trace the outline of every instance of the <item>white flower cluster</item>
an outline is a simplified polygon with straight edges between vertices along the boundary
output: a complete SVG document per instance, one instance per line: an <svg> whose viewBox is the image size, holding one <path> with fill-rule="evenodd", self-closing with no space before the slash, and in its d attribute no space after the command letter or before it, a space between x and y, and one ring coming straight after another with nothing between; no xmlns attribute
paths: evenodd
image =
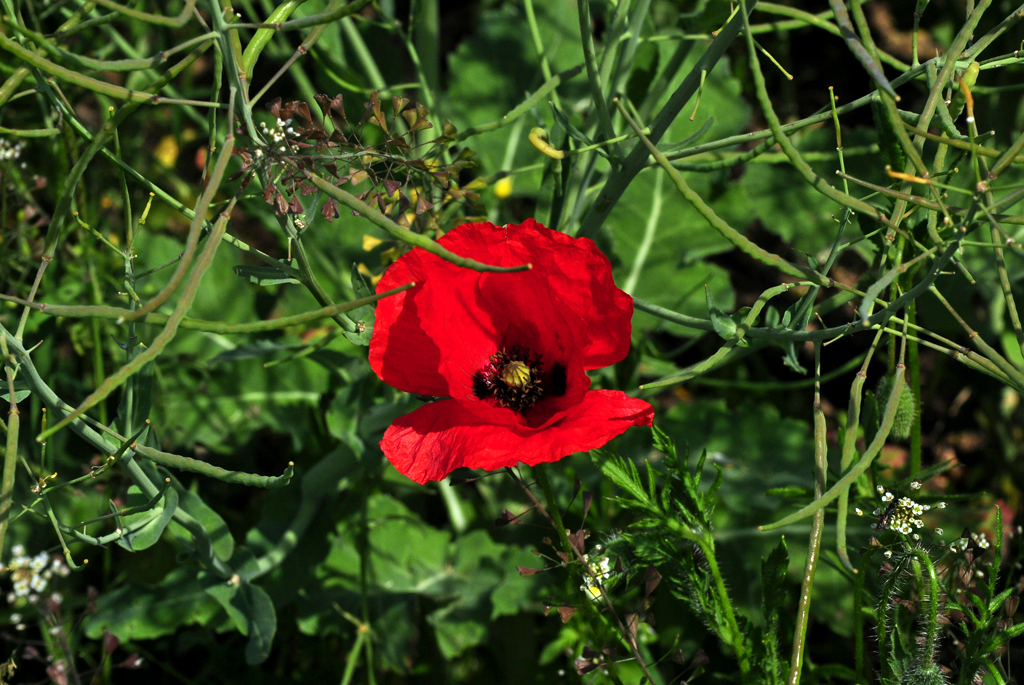
<svg viewBox="0 0 1024 685"><path fill-rule="evenodd" d="M51 558L46 552L41 552L31 557L27 556L25 548L22 544L13 545L12 552L13 556L9 564L0 570L5 570L10 572L13 583L13 590L7 594L7 600L9 604L13 604L21 598L26 598L31 603L37 603L40 594L45 590L49 581L55 576L66 577L71 571L60 557L55 556ZM62 598L58 593L54 593L54 599L59 602Z"/></svg>
<svg viewBox="0 0 1024 685"><path fill-rule="evenodd" d="M886 507L881 507L874 510L873 514L880 517L878 522L875 526L876 530L888 529L906 535L911 535L916 541L921 537L913 530L922 528L924 524L920 517L927 511L931 509L930 505L918 503L908 497L902 497L897 500L895 495L879 485L876 489ZM911 486L915 490L920 488L920 483L915 481ZM945 508L945 503L938 503L937 508Z"/></svg>
<svg viewBox="0 0 1024 685"><path fill-rule="evenodd" d="M979 549L984 550L988 549L991 544L988 540L985 533L971 533L970 539L965 537L951 543L949 548L952 553L961 553L967 550L972 540Z"/></svg>
<svg viewBox="0 0 1024 685"><path fill-rule="evenodd" d="M291 142L290 138L295 137L296 133L292 125L292 119L283 120L278 118L275 123L275 127L271 128L267 126L266 122L261 122L260 125L262 132L270 141L272 146L276 148L278 152L285 153L294 153L298 152L298 147Z"/></svg>
<svg viewBox="0 0 1024 685"><path fill-rule="evenodd" d="M584 558L587 562L590 573L584 577L584 582L579 588L588 595L591 600L595 600L601 597L601 588L595 582L595 580L602 583L611 577L612 572L610 559L606 555L591 561L589 555L585 555ZM600 551L600 546L597 546L597 551Z"/></svg>
<svg viewBox="0 0 1024 685"><path fill-rule="evenodd" d="M6 138L0 138L0 161L17 160L21 155L24 143L21 141L11 144Z"/></svg>

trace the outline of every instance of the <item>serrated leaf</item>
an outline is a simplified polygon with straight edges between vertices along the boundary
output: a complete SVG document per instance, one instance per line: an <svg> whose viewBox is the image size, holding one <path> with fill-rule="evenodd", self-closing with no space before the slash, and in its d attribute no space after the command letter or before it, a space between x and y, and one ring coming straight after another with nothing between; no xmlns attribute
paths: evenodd
<svg viewBox="0 0 1024 685"><path fill-rule="evenodd" d="M766 626L773 624L782 608L786 598L785 587L785 580L789 562L787 545L783 536L767 558L762 560L761 569L762 599L762 611ZM775 633L771 630L766 630L766 638Z"/></svg>
<svg viewBox="0 0 1024 685"><path fill-rule="evenodd" d="M622 489L631 495L633 499L642 504L648 505L650 501L648 494L633 463L624 459L593 450L591 454L596 466L601 470L603 474Z"/></svg>
<svg viewBox="0 0 1024 685"><path fill-rule="evenodd" d="M269 286L285 284L299 284L300 281L290 276L280 269L274 266L258 265L236 265L233 268L236 275L242 278L248 279L249 282L260 286Z"/></svg>

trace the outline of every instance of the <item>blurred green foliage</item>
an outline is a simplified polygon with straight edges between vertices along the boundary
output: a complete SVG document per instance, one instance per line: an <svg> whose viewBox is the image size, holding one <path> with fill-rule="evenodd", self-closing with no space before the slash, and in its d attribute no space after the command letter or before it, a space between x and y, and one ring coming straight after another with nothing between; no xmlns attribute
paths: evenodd
<svg viewBox="0 0 1024 685"><path fill-rule="evenodd" d="M1008 2L971 3L967 15L983 15L969 46L987 40L972 102L980 133L960 118L957 137L998 150L1011 162L993 179L981 175L997 161L926 139L918 149L941 186L901 184L887 174L866 96L876 88L841 38L831 10L759 3L751 15L758 44L796 77L790 82L764 57L753 70L742 33L702 77L702 60L741 8L720 1L516 2L289 2L277 9L282 26L259 26L276 11L270 0L119 4L0 0L0 292L6 376L0 396L18 407L3 423L12 507L6 536L2 638L19 670L3 682L398 682L671 682L706 680L782 682L798 642L806 682L1005 682L1021 665L1012 649L1022 553L1016 532L1024 477L1021 224L1019 11ZM687 382L653 394L657 431L632 430L592 456L573 454L542 473L457 473L445 482L419 486L394 472L377 447L385 428L419 401L380 383L366 362L373 304L306 323L241 334L231 326L296 315L369 295L377 277L415 240L427 243L467 219L511 224L532 216L573 235L599 213L597 197L619 182L622 195L590 235L613 263L616 283L638 300L630 358L592 374L595 387L627 390L690 370ZM805 519L779 532L758 529L813 501L816 478L831 488L885 426L885 405L874 400L871 430L862 434L856 372L894 380L898 353L918 404L909 440L894 439L850 487L850 509L878 509L876 487L933 475L918 500L951 505L928 513L925 544L873 527L877 515L841 522L830 504L816 567L801 564L819 551ZM184 314L209 330L182 325L158 356L70 428L34 439L129 361L152 346L164 325L106 317L95 306L135 310L163 292L191 231L201 249L221 211L230 228ZM753 254L752 244L833 281L811 295L810 329L843 329L831 339L812 339L794 322L805 281L768 303L743 340L715 335L710 301L737 327L764 292L796 279ZM628 152L644 149L614 100L648 132L675 92L698 87L656 143L736 238L714 227L654 162L629 177ZM915 6L902 0L868 12L893 81L908 51ZM812 174L850 193L841 205L815 190L778 146L759 150L769 118L755 95L764 86ZM849 334L868 288L881 282L875 312L928 279L949 307L928 291L897 312L877 347L868 328ZM17 545L83 566L79 574L39 576L29 594L18 591ZM921 17L922 34L948 49L965 24L964 6L935 0ZM964 59L941 85L921 67L900 86L902 112L918 115L931 92L951 97ZM192 62L93 151L105 123L193 50ZM268 167L237 154L220 180L213 166L228 142L271 157L268 129L301 144ZM344 102L346 147L324 152L310 133L339 92ZM267 110L275 100L305 102L313 122L290 134ZM301 165L347 193L351 200L283 182ZM846 174L881 189L841 180L828 87L835 86ZM588 12L600 93L590 86L579 12ZM537 126L566 158L547 157L527 139ZM898 231L864 211L845 216L859 201L890 219L910 207ZM419 103L432 128L411 131L398 120ZM620 141L606 142L595 100L603 100ZM949 246L958 248L940 276L929 271ZM184 286L154 312L173 316ZM209 188L216 190L206 216L192 216ZM822 381L813 407L812 392L815 349ZM930 201L957 210L947 226ZM25 309L26 299L68 309ZM926 652L915 638L939 632ZM377 102L390 130L372 115Z"/></svg>

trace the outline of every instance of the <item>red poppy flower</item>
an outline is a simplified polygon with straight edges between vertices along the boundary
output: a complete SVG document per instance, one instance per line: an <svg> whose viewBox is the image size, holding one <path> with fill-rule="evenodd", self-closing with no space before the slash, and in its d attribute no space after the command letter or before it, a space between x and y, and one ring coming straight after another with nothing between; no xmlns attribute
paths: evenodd
<svg viewBox="0 0 1024 685"><path fill-rule="evenodd" d="M458 467L497 469L523 462L531 466L601 446L634 425L651 426L654 411L650 404L617 391L591 389L587 370L608 366L625 358L630 346L632 299L613 284L610 262L588 238L575 239L528 220L524 224L498 227L488 223L463 224L442 237L440 244L459 255L502 266L532 263L530 271L483 274L459 267L416 247L389 268L377 286L377 293L413 281L417 287L380 301L369 353L370 365L383 381L405 392L448 398L425 405L396 420L386 431L380 447L397 470L419 483L443 478Z"/></svg>

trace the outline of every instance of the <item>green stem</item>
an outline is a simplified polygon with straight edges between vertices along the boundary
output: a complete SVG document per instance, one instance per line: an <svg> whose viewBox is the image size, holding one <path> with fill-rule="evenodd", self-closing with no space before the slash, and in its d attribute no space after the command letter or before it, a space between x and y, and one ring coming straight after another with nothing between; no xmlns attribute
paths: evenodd
<svg viewBox="0 0 1024 685"><path fill-rule="evenodd" d="M597 112L599 123L606 139L614 138L615 134L611 121L603 86L599 72L593 39L589 0L577 0L578 13L582 45L591 93L591 97ZM618 145L613 145L611 151L613 160L617 160L620 156ZM617 167L617 163L612 164Z"/></svg>
<svg viewBox="0 0 1024 685"><path fill-rule="evenodd" d="M821 507L814 515L811 529L794 633L790 672L788 685L799 685L802 670L807 630L810 614L811 595L816 567L819 555L824 522L825 510ZM814 427L815 462L815 474L814 495L816 499L820 499L826 487L827 473L827 447L826 422L820 396L820 356L821 344L815 344L815 377L819 381L815 386L813 413Z"/></svg>
<svg viewBox="0 0 1024 685"><path fill-rule="evenodd" d="M853 613L855 648L855 670L858 685L868 685L869 681L865 675L864 620L863 601L865 580L867 576L866 572L873 556L874 548L870 548L861 555L854 581Z"/></svg>
<svg viewBox="0 0 1024 685"><path fill-rule="evenodd" d="M384 298L412 288L416 283L410 283L387 291L353 301L326 307L300 314L246 323L235 324L187 318L181 319L180 328L226 334L254 333L278 330L333 316L374 303ZM132 310L106 306L51 305L43 303L31 303L26 300L0 294L0 300L13 301L30 307L48 315L72 318L90 318L123 321ZM145 316L138 322L151 325L165 325L169 319L169 314L153 313Z"/></svg>
<svg viewBox="0 0 1024 685"><path fill-rule="evenodd" d="M849 405L841 455L840 470L844 472L852 466L856 457L856 447L860 418L860 410L863 393L863 386L866 380L868 368L883 334L883 330L879 328L862 365L851 385ZM845 488L840 494L837 507L836 535L837 539L837 553L844 567L857 574L849 558L846 541L846 530L849 496L849 488Z"/></svg>
<svg viewBox="0 0 1024 685"><path fill-rule="evenodd" d="M10 399L10 405L7 424L7 438L4 459L2 482L0 486L0 559L2 559L6 532L9 524L18 454L18 445L20 430L20 413L15 399L14 372L10 364L14 364L13 359L8 361L6 338L0 337L3 349L7 382Z"/></svg>
<svg viewBox="0 0 1024 685"><path fill-rule="evenodd" d="M385 230L393 237L415 247L419 247L456 265L482 272L512 272L528 270L533 266L526 264L509 267L501 267L485 264L475 260L461 257L442 247L434 240L399 225L379 211L371 207L353 195L315 174L306 172L306 178L327 195L362 215L372 223Z"/></svg>

